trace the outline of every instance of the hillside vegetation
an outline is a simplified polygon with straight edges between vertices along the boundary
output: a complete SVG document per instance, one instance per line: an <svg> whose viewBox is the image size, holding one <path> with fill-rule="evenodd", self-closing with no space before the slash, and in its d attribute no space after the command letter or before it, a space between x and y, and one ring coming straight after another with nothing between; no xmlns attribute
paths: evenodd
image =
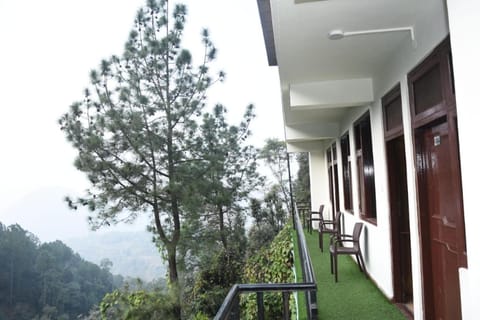
<svg viewBox="0 0 480 320"><path fill-rule="evenodd" d="M42 319L75 319L82 314L87 314L92 307L100 302L103 297L121 284L121 277L115 277L109 272L108 267L102 268L90 262L86 261L60 241L41 244L36 236L17 225L6 226L0 223L0 320L9 319L23 320Z"/></svg>

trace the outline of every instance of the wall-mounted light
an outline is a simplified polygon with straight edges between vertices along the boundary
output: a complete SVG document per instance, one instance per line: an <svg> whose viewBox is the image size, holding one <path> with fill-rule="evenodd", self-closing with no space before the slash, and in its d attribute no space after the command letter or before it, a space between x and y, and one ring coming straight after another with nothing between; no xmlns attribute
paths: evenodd
<svg viewBox="0 0 480 320"><path fill-rule="evenodd" d="M368 30L354 31L344 31L340 29L336 29L332 30L328 33L328 38L331 40L337 40L352 36L363 35L383 33L396 32L410 32L411 39L416 47L414 31L413 27L400 27L398 28L375 29Z"/></svg>

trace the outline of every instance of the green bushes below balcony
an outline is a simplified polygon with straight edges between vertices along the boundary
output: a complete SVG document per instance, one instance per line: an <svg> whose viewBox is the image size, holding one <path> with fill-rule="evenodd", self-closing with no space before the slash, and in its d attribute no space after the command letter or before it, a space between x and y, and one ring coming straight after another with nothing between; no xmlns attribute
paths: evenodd
<svg viewBox="0 0 480 320"><path fill-rule="evenodd" d="M262 249L248 259L244 269L243 283L290 283L294 282L293 265L293 245L291 236L292 232L292 227L289 223L279 232L270 245ZM282 304L282 293L265 293L264 297L265 319L280 319L283 313ZM242 296L241 301L242 306L241 309L243 314L242 319L257 319L257 309L256 294L248 294ZM292 296L290 302L290 311L294 303Z"/></svg>

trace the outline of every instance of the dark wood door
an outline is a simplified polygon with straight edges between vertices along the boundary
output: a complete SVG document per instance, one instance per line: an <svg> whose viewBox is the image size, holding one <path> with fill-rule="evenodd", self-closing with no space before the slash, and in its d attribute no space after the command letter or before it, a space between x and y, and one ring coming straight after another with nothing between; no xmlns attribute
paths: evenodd
<svg viewBox="0 0 480 320"><path fill-rule="evenodd" d="M387 141L387 151L389 182L389 190L391 221L392 245L394 292L394 298L395 302L404 303L411 303L413 299L411 255L408 195L406 170L405 151L404 138L403 135L394 139Z"/></svg>
<svg viewBox="0 0 480 320"><path fill-rule="evenodd" d="M417 158L420 162L418 166L420 178L420 202L424 266L425 301L428 319L461 319L461 311L458 266L458 255L463 253L463 249L457 243L457 228L463 227L463 221L458 221L461 216L458 211L462 209L462 199L456 130L449 130L449 124L446 120L418 130L417 141L420 144L417 149Z"/></svg>

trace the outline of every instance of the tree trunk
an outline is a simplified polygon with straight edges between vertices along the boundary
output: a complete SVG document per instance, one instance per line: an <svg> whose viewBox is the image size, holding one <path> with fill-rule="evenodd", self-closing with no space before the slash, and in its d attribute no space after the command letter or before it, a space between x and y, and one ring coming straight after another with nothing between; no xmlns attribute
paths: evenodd
<svg viewBox="0 0 480 320"><path fill-rule="evenodd" d="M225 231L224 218L224 213L221 206L220 205L218 209L219 217L219 225L221 241L225 250L226 252L227 250L228 245L227 240L227 236Z"/></svg>
<svg viewBox="0 0 480 320"><path fill-rule="evenodd" d="M181 319L181 306L180 301L181 301L178 278L177 262L176 255L176 245L169 244L171 245L167 245L168 262L169 274L169 279L172 290L174 291L177 297L173 310L175 319Z"/></svg>
<svg viewBox="0 0 480 320"><path fill-rule="evenodd" d="M178 282L177 259L176 261L176 247L171 245L167 246L168 261L169 273L169 279L171 284L177 284Z"/></svg>

